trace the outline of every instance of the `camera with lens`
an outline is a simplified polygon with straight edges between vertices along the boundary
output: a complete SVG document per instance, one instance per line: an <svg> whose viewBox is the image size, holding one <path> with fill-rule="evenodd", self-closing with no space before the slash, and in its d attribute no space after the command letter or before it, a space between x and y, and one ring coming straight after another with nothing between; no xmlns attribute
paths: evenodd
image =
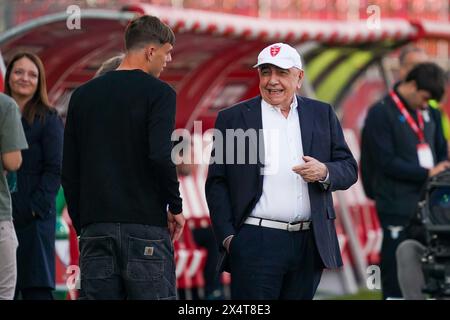
<svg viewBox="0 0 450 320"><path fill-rule="evenodd" d="M429 179L425 190L423 199L419 204L419 214L423 226L426 249L424 256L422 258L422 266L425 282L425 287L423 292L428 294L431 298L440 299L450 299L450 170L447 170Z"/></svg>

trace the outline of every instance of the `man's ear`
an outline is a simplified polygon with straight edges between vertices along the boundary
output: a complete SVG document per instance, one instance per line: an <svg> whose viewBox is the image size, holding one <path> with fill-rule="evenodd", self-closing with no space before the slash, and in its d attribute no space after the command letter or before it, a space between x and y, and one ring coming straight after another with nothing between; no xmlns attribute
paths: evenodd
<svg viewBox="0 0 450 320"><path fill-rule="evenodd" d="M297 89L300 89L302 85L304 76L304 72L303 70L299 70L298 80L297 85Z"/></svg>
<svg viewBox="0 0 450 320"><path fill-rule="evenodd" d="M147 48L144 49L145 60L148 62L152 61L151 60L151 51Z"/></svg>
<svg viewBox="0 0 450 320"><path fill-rule="evenodd" d="M156 49L154 45L147 45L149 46L145 47L145 52L146 58L148 61L152 61L152 58Z"/></svg>

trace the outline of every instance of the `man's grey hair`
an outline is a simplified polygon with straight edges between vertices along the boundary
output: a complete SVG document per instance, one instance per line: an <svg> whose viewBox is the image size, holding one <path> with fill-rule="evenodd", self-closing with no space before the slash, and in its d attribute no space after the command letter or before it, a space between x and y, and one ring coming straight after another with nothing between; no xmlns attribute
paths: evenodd
<svg viewBox="0 0 450 320"><path fill-rule="evenodd" d="M98 77L110 71L116 70L122 62L125 55L124 54L120 54L120 55L115 56L104 61L97 71L94 77Z"/></svg>
<svg viewBox="0 0 450 320"><path fill-rule="evenodd" d="M425 53L426 53L425 50L419 47L409 45L404 47L403 47L399 55L399 62L401 66L405 64L405 61L408 54L416 52Z"/></svg>

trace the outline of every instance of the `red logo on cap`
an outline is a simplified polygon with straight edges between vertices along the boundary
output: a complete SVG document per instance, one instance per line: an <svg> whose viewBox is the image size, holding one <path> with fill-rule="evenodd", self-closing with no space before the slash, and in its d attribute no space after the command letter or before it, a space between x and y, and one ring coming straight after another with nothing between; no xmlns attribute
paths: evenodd
<svg viewBox="0 0 450 320"><path fill-rule="evenodd" d="M272 46L270 49L270 53L272 57L276 56L279 52L281 48L280 46Z"/></svg>

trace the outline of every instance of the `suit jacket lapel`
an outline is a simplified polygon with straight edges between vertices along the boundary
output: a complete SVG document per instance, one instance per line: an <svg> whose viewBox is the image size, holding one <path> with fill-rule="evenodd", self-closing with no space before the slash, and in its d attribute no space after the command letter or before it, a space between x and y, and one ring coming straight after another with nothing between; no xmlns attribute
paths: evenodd
<svg viewBox="0 0 450 320"><path fill-rule="evenodd" d="M261 102L262 98L259 96L246 102L244 106L241 110L244 120L246 126L245 130L250 128L255 129L257 130L262 129L262 121Z"/></svg>
<svg viewBox="0 0 450 320"><path fill-rule="evenodd" d="M256 141L252 140L251 142L256 149L258 153L258 165L262 165L264 162L264 140L261 129L262 129L262 119L261 102L262 98L259 96L255 98L248 101L241 110L245 125L244 131L248 129L256 130Z"/></svg>
<svg viewBox="0 0 450 320"><path fill-rule="evenodd" d="M244 122L244 131L248 129L256 130L256 141L253 139L251 139L249 147L257 151L257 166L251 165L250 168L256 168L251 170L257 175L259 184L258 184L256 193L251 203L248 208L249 209L245 216L248 216L254 207L261 196L262 192L264 176L263 172L264 168L264 159L265 155L264 146L264 138L262 132L262 117L261 102L262 98L259 96L255 98L250 100L245 104L241 110L242 115Z"/></svg>
<svg viewBox="0 0 450 320"><path fill-rule="evenodd" d="M312 140L313 131L314 123L314 107L310 104L304 99L297 95L298 107L297 106L299 118L302 139L303 151L304 155L310 155Z"/></svg>

